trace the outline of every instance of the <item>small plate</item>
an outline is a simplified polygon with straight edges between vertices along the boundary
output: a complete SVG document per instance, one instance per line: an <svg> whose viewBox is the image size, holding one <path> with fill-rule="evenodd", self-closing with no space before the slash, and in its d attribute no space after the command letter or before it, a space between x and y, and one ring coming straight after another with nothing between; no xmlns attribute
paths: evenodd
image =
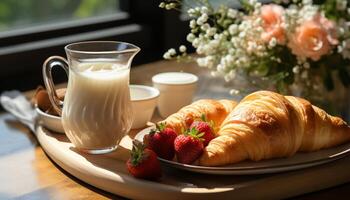
<svg viewBox="0 0 350 200"><path fill-rule="evenodd" d="M193 165L183 164L173 161L171 161L160 158L159 159L162 163L168 166L180 169L199 173L210 174L235 175L249 175L258 174L275 173L288 171L305 168L322 164L336 160L348 155L350 152L350 142L339 146L327 149L317 151L309 153L296 153L294 156L287 158L269 159L256 162L254 161L244 161L239 163L222 166L214 167L199 166ZM140 131L135 137L136 140L143 141L144 135L148 134L150 130L155 127L149 127Z"/></svg>

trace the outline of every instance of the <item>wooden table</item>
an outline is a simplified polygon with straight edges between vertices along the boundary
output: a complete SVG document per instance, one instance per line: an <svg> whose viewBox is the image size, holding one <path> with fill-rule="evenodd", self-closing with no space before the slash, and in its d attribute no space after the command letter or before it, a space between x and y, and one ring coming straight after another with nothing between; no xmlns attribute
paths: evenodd
<svg viewBox="0 0 350 200"><path fill-rule="evenodd" d="M49 159L41 149L36 139L28 128L17 122L15 118L7 113L0 113L0 199L8 199L12 198L21 199L124 199L123 198L103 191L89 185L75 178L63 170ZM209 78L209 73L204 69L202 69L191 63L186 64L173 62L160 61L136 67L131 70L131 83L151 85L151 78L155 73L170 71L183 71L197 74L200 78L199 86L197 90L196 99L203 98L230 98L228 94L229 88L223 87L224 83L220 78ZM343 185L294 198L297 199L331 199L350 196L350 183ZM34 93L30 91L26 94L30 96Z"/></svg>

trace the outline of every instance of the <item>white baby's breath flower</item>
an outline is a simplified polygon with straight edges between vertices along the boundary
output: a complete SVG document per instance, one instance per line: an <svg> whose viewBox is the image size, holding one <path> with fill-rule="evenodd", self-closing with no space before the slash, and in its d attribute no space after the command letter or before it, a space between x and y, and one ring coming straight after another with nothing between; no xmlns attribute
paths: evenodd
<svg viewBox="0 0 350 200"><path fill-rule="evenodd" d="M342 45L338 45L337 47L337 51L338 53L342 53L344 49Z"/></svg>
<svg viewBox="0 0 350 200"><path fill-rule="evenodd" d="M246 33L244 32L240 32L239 35L240 38L244 38L246 35Z"/></svg>
<svg viewBox="0 0 350 200"><path fill-rule="evenodd" d="M195 28L197 24L196 23L196 19L195 21L194 19L190 21L189 26L189 27L193 29L194 28Z"/></svg>
<svg viewBox="0 0 350 200"><path fill-rule="evenodd" d="M345 33L345 29L342 27L338 27L338 34L340 35L344 35Z"/></svg>
<svg viewBox="0 0 350 200"><path fill-rule="evenodd" d="M254 6L257 2L257 0L249 0L248 2L249 4Z"/></svg>
<svg viewBox="0 0 350 200"><path fill-rule="evenodd" d="M206 62L207 67L211 69L212 68L213 68L215 64L215 60L213 56L208 56L204 59L206 59L205 64Z"/></svg>
<svg viewBox="0 0 350 200"><path fill-rule="evenodd" d="M189 33L186 38L188 42L193 42L194 38L195 40L195 35L193 33Z"/></svg>
<svg viewBox="0 0 350 200"><path fill-rule="evenodd" d="M312 0L304 0L301 2L305 5L311 5L312 4Z"/></svg>
<svg viewBox="0 0 350 200"><path fill-rule="evenodd" d="M236 89L231 89L230 92L231 95L236 95L240 94L240 91Z"/></svg>
<svg viewBox="0 0 350 200"><path fill-rule="evenodd" d="M183 53L186 52L187 49L186 46L182 45L179 47L179 51Z"/></svg>
<svg viewBox="0 0 350 200"><path fill-rule="evenodd" d="M223 63L225 63L225 66L232 66L234 62L234 59L232 55L229 54L225 56L222 60Z"/></svg>
<svg viewBox="0 0 350 200"><path fill-rule="evenodd" d="M210 27L211 26L207 23L206 23L202 25L201 28L204 32L205 31L209 29Z"/></svg>
<svg viewBox="0 0 350 200"><path fill-rule="evenodd" d="M176 50L173 48L172 48L168 50L169 54L172 56L176 55Z"/></svg>
<svg viewBox="0 0 350 200"><path fill-rule="evenodd" d="M220 41L216 39L212 40L207 44L209 45L213 48L215 48L219 47L220 43Z"/></svg>
<svg viewBox="0 0 350 200"><path fill-rule="evenodd" d="M214 38L215 40L219 40L220 38L220 34L216 34L218 33L214 34Z"/></svg>
<svg viewBox="0 0 350 200"><path fill-rule="evenodd" d="M223 35L228 36L231 34L226 30L225 29L222 33Z"/></svg>
<svg viewBox="0 0 350 200"><path fill-rule="evenodd" d="M206 35L209 37L214 36L216 32L217 31L215 27L211 27L213 28L208 28L210 29L206 30Z"/></svg>
<svg viewBox="0 0 350 200"><path fill-rule="evenodd" d="M234 18L233 19L237 17L238 13L238 11L234 9L229 8L227 12L227 16L230 18Z"/></svg>
<svg viewBox="0 0 350 200"><path fill-rule="evenodd" d="M207 14L205 13L203 13L197 20L197 24L199 25L203 25L208 19L209 18Z"/></svg>
<svg viewBox="0 0 350 200"><path fill-rule="evenodd" d="M195 9L191 8L186 12L190 15L188 16L192 16L191 17L195 16L196 12Z"/></svg>
<svg viewBox="0 0 350 200"><path fill-rule="evenodd" d="M202 46L198 46L196 50L197 53L199 54L203 54L204 52L204 47Z"/></svg>
<svg viewBox="0 0 350 200"><path fill-rule="evenodd" d="M206 67L206 59L204 58L197 58L196 63L197 61L197 64L201 67Z"/></svg>
<svg viewBox="0 0 350 200"><path fill-rule="evenodd" d="M250 53L254 52L256 50L258 46L256 42L249 41L248 44L247 51Z"/></svg>
<svg viewBox="0 0 350 200"><path fill-rule="evenodd" d="M176 4L174 3L170 3L165 5L165 9L168 10L175 8L176 8Z"/></svg>
<svg viewBox="0 0 350 200"><path fill-rule="evenodd" d="M233 24L229 26L229 30L228 28L230 34L233 35L237 34L238 32L238 25L237 24Z"/></svg>
<svg viewBox="0 0 350 200"><path fill-rule="evenodd" d="M230 75L228 74L227 73L224 77L224 80L227 82L231 81L232 79Z"/></svg>
<svg viewBox="0 0 350 200"><path fill-rule="evenodd" d="M165 52L167 53L164 53L163 58L166 59L171 59L171 54L170 56L169 52Z"/></svg>
<svg viewBox="0 0 350 200"><path fill-rule="evenodd" d="M300 73L300 68L297 64L297 66L294 66L292 70L293 72L293 73L297 74Z"/></svg>
<svg viewBox="0 0 350 200"><path fill-rule="evenodd" d="M202 18L205 23L209 18L208 14L204 13L201 15L201 19Z"/></svg>
<svg viewBox="0 0 350 200"><path fill-rule="evenodd" d="M195 38L192 43L193 47L198 48L198 47L200 43L199 39L197 38Z"/></svg>
<svg viewBox="0 0 350 200"><path fill-rule="evenodd" d="M269 42L269 48L272 48L276 46L277 44L277 39L275 37L271 38L271 40Z"/></svg>
<svg viewBox="0 0 350 200"><path fill-rule="evenodd" d="M225 70L225 66L221 63L217 65L217 71L221 73L224 73Z"/></svg>
<svg viewBox="0 0 350 200"><path fill-rule="evenodd" d="M209 14L209 11L208 7L204 6L202 6L201 9L201 13L204 14Z"/></svg>
<svg viewBox="0 0 350 200"><path fill-rule="evenodd" d="M256 10L260 10L260 9L262 5L262 3L261 2L257 2L254 6L255 11Z"/></svg>

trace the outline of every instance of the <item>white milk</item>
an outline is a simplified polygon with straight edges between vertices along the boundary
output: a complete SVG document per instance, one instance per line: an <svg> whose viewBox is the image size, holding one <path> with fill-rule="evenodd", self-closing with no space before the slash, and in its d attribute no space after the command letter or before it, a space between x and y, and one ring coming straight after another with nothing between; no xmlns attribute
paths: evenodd
<svg viewBox="0 0 350 200"><path fill-rule="evenodd" d="M81 63L76 66L72 66L69 76L69 81L63 107L62 120L63 126L69 139L74 143L77 148L92 149L103 149L107 147L115 147L123 136L129 131L132 123L132 112L129 89L129 70L127 67L112 63L95 62L97 63Z"/></svg>
<svg viewBox="0 0 350 200"><path fill-rule="evenodd" d="M177 85L191 84L192 83L197 82L198 78L198 77L194 75L189 73L179 72L168 72L164 73L161 73L156 75L152 77L152 81L156 83L162 84Z"/></svg>

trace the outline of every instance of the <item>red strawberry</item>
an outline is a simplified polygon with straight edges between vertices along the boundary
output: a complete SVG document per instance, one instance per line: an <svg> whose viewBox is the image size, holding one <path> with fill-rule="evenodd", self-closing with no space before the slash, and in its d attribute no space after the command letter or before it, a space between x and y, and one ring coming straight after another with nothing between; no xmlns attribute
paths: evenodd
<svg viewBox="0 0 350 200"><path fill-rule="evenodd" d="M187 132L186 132L182 135L177 136L174 142L175 151L177 158L178 162L186 164L190 164L196 160L202 153L204 148L203 143L201 137L205 134L203 133L199 133L199 135L197 130L193 128Z"/></svg>
<svg viewBox="0 0 350 200"><path fill-rule="evenodd" d="M204 139L203 142L204 146L207 146L210 141L215 138L214 132L212 127L212 123L206 121L204 114L203 116L202 114L202 121L195 121L191 124L190 129L191 129L195 128L199 133L203 133L205 134L201 137Z"/></svg>
<svg viewBox="0 0 350 200"><path fill-rule="evenodd" d="M137 178L149 179L150 180L155 180L161 177L161 170L159 161L155 152L149 149L145 148L145 147L142 143L135 140L133 142L133 147L131 152L131 156L128 160L126 164L127 164L127 168L130 174Z"/></svg>
<svg viewBox="0 0 350 200"><path fill-rule="evenodd" d="M156 129L151 130L151 131L148 138L148 142L149 148L153 150L160 158L163 158L168 160L172 160L174 156L175 152L174 151L174 141L177 136L176 132L172 129L170 128L166 128L164 123L161 123L156 125Z"/></svg>

